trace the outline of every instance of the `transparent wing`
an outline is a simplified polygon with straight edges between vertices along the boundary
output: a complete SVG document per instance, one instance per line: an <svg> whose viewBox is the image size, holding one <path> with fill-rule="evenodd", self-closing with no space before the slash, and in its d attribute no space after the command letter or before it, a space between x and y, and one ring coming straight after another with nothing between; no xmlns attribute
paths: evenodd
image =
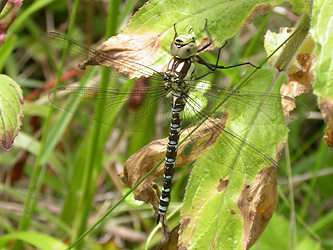
<svg viewBox="0 0 333 250"><path fill-rule="evenodd" d="M64 53L66 56L65 67L71 70L77 71L79 75L86 77L88 76L83 74L85 67L92 64L96 72L101 72L102 67L110 67L114 69L109 76L109 82L108 86L113 86L117 88L100 89L96 87L79 87L73 86L67 87L63 87L53 90L49 95L49 100L57 106L79 116L93 120L111 126L117 124L130 130L135 131L140 131L144 130L144 119L148 118L149 112L144 112L151 110L157 105L161 111L156 118L156 123L160 124L166 122L165 116L170 113L170 106L164 98L159 98L166 94L163 84L163 74L137 62L122 59L114 55L110 55L99 51L89 47L61 34L54 32L40 34L39 41L59 63ZM128 81L128 77L117 70L134 75L152 75L149 79L149 84L155 87L145 87L123 88L123 85ZM100 82L100 76L90 76L87 77L98 85ZM103 109L106 116L101 117L97 114ZM137 83L144 81L145 77L137 79ZM168 105L168 112L165 110Z"/></svg>
<svg viewBox="0 0 333 250"><path fill-rule="evenodd" d="M204 131L209 130L211 135L217 135L217 140L211 148L209 153L204 155L205 157L209 158L212 162L220 164L231 169L252 177L256 176L258 170L258 166L273 167L274 171L271 172L271 175L276 175L276 180L279 185L285 185L288 183L288 179L286 175L279 165L270 157L263 152L263 151L241 137L228 128L224 126L224 123L219 119L213 119L202 112L196 111L197 118L199 116L201 121L206 120L201 125L200 129ZM200 134L192 133L194 129L193 127L187 129L186 133L190 134L191 146L201 152L200 148L206 140ZM187 105L192 107L194 111L197 104L190 98L187 100ZM267 178L267 182L275 181L275 178ZM199 141L203 140L203 142Z"/></svg>
<svg viewBox="0 0 333 250"><path fill-rule="evenodd" d="M290 97L274 94L270 94L259 92L253 92L230 89L222 87L203 81L191 81L190 84L191 91L189 94L192 104L196 111L203 112L206 114L213 112L216 116L220 116L226 110L231 113L241 114L243 118L239 120L245 123L250 122L254 122L255 125L268 125L284 123L284 119L279 119L280 117L276 114L280 114L282 110L291 110L289 113L285 111L285 115L290 122L298 118L309 116L308 108L303 104ZM193 123L191 115L191 108L187 110L187 114L185 120L188 119L187 123L189 124Z"/></svg>
<svg viewBox="0 0 333 250"><path fill-rule="evenodd" d="M254 125L277 125L285 122L281 110L293 108L292 112L288 115L294 119L301 117L307 117L309 114L307 107L294 99L286 96L256 92L240 91L234 91L234 89L223 88L204 81L191 81L190 91L186 100L186 107L183 114L184 127L187 127L204 122L201 126L204 131L210 131L211 135L220 135L211 150L211 154L205 154L205 158L212 156L211 160L215 162L247 175L254 177L257 173L259 166L273 167L275 170L271 174L276 174L278 184L284 185L288 183L288 179L286 175L276 162L261 150L238 135L222 124L220 119L212 119L212 117L222 118L225 113L232 114L234 118L237 117L237 121ZM197 141L204 140L199 136L198 138L196 133L192 133L192 126L185 132L191 134L192 147L197 147L199 152L203 144ZM225 157L219 158L220 154Z"/></svg>
<svg viewBox="0 0 333 250"><path fill-rule="evenodd" d="M168 93L162 86L117 89L106 89L90 87L82 87L70 86L68 87L60 87L50 92L49 99L53 104L69 112L74 113L78 116L94 120L109 126L119 125L123 128L134 131L141 131L145 130L143 125L147 119L151 116L150 110L155 109L159 106L162 106L162 111L157 114L157 122L167 122L167 119L162 119L166 116L170 117L170 105L163 97ZM103 116L100 115L100 111L103 111Z"/></svg>

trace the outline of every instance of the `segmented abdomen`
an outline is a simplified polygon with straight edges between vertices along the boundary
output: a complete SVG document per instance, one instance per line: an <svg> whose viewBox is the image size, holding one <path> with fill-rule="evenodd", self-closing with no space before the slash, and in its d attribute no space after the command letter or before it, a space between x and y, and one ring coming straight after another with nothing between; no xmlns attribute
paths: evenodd
<svg viewBox="0 0 333 250"><path fill-rule="evenodd" d="M175 162L177 154L177 150L182 119L182 115L184 107L184 100L179 96L172 94L171 100L172 112L172 119L170 125L170 129L166 154L165 159L165 165L163 178L163 182L162 193L160 198L159 209L159 216L165 216L165 214L169 205L172 179L174 172Z"/></svg>

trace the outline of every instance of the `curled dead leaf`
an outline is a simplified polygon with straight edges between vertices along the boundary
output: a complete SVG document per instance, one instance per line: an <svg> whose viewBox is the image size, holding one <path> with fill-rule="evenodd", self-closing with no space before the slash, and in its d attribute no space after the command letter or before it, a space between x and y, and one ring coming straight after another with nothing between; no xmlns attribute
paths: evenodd
<svg viewBox="0 0 333 250"><path fill-rule="evenodd" d="M314 75L312 71L312 67L314 63L315 59L314 55L310 54L298 54L296 60L299 66L299 69L295 72L291 74L288 75L288 88L283 89L284 85L281 89L281 94L291 96L289 97L294 97L298 96L303 93L308 93L314 80Z"/></svg>
<svg viewBox="0 0 333 250"><path fill-rule="evenodd" d="M271 167L269 168L262 168L253 184L249 185L245 185L241 193L238 198L237 204L242 214L244 220L243 231L243 249L249 249L257 240L266 227L270 219L274 212L277 201L277 185L275 181L276 179L276 167ZM272 181L267 181L263 182L263 181L269 179Z"/></svg>
<svg viewBox="0 0 333 250"><path fill-rule="evenodd" d="M167 140L163 139L161 140L153 141L144 147L128 158L124 165L123 172L120 173L120 177L125 184L131 188L149 171L164 157L166 148ZM139 185L134 191L134 195L135 199L143 201L147 203L151 203L156 213L158 206L159 202L155 193L153 189L153 185L152 183L154 179L162 175L163 171L163 165L161 164L158 168Z"/></svg>
<svg viewBox="0 0 333 250"><path fill-rule="evenodd" d="M158 248L160 250L177 250L178 248L178 237L179 225L178 225L169 233L169 237L168 240L160 244Z"/></svg>
<svg viewBox="0 0 333 250"><path fill-rule="evenodd" d="M290 97L294 98L304 93L308 93L311 89L314 79L314 75L312 70L312 66L315 60L313 54L299 54L296 59L299 66L299 69L295 72L288 75L288 83L282 85L280 91L281 95ZM282 105L285 118L288 117L291 111L293 111L296 107L295 102L287 101L283 99Z"/></svg>

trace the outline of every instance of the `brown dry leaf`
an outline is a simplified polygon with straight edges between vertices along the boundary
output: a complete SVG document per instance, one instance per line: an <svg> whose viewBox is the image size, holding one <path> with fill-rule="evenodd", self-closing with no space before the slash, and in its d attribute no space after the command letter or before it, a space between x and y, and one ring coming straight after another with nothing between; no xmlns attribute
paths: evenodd
<svg viewBox="0 0 333 250"><path fill-rule="evenodd" d="M314 80L314 75L312 71L312 66L315 60L313 55L311 54L299 54L296 59L299 66L299 69L293 73L292 73L288 75L288 84L284 84L281 88L281 94L289 96L293 98L303 93L308 93Z"/></svg>
<svg viewBox="0 0 333 250"><path fill-rule="evenodd" d="M128 158L124 165L123 172L119 174L121 178L124 183L131 188L149 171L165 156L165 153L167 141L165 138L161 140L153 141L144 147ZM158 168L139 185L134 191L134 195L135 199L143 201L152 204L156 213L158 206L159 202L155 193L153 189L153 180L157 177L161 176L163 172L163 165L161 164Z"/></svg>
<svg viewBox="0 0 333 250"><path fill-rule="evenodd" d="M319 107L323 116L324 119L328 126L325 131L326 133L326 135L324 137L324 139L327 145L331 148L333 148L333 100L329 100L325 98L323 98L319 103Z"/></svg>
<svg viewBox="0 0 333 250"><path fill-rule="evenodd" d="M263 168L259 173L256 179L253 184L244 186L243 190L238 198L237 204L242 214L244 220L243 233L243 249L249 249L257 240L266 227L270 219L274 212L277 201L277 185L274 180L276 180L276 167L271 167L269 168ZM263 181L269 179L272 181L267 181L263 182Z"/></svg>
<svg viewBox="0 0 333 250"><path fill-rule="evenodd" d="M179 233L178 235L179 227L179 223L169 234L169 238L164 242L159 245L158 249L161 250L177 250L178 248L178 241Z"/></svg>
<svg viewBox="0 0 333 250"><path fill-rule="evenodd" d="M289 97L294 97L298 96L303 93L308 93L314 80L314 75L312 71L312 67L315 60L314 61L314 56L311 54L298 54L296 60L299 66L299 69L295 72L291 74L288 75L288 87L284 92L281 87L281 93L284 93L283 94L287 92Z"/></svg>
<svg viewBox="0 0 333 250"><path fill-rule="evenodd" d="M294 98L304 93L308 93L311 90L314 79L314 75L312 70L312 66L316 58L311 54L299 54L296 59L299 69L295 72L288 75L288 83L282 85L280 91L281 95L286 96L290 96L288 97ZM286 117L288 117L290 112L296 107L295 103L285 102L283 101L282 103L284 115Z"/></svg>
<svg viewBox="0 0 333 250"><path fill-rule="evenodd" d="M156 59L157 52L161 47L161 42L165 34L147 33L145 34L120 34L110 38L96 48L96 52L102 52L108 55L113 60L100 60L103 58L103 54L98 54L99 56L90 58L79 66L82 68L89 65L100 65L109 67L112 66L117 70L127 75L128 77L133 78L143 76L148 77L154 73L154 71L148 69L143 65L152 65ZM160 68L155 68L156 71L165 71L164 67L160 66ZM137 70L130 70L135 69Z"/></svg>
<svg viewBox="0 0 333 250"><path fill-rule="evenodd" d="M127 186L132 187L165 156L167 144L167 138L156 140L142 148L134 154L125 162L123 171L120 175L122 180ZM218 126L223 127L228 117L225 113L221 119L208 118L190 137L179 146L176 161L176 166L181 167L193 162L198 157L199 153L203 151L214 143L220 135L212 130L212 126ZM153 205L155 212L157 212L159 202L153 189L153 185L152 183L154 179L163 175L164 168L164 164L162 164L149 176L133 191L135 199L144 201ZM180 141L189 134L188 133L194 129L194 126L185 130L180 137Z"/></svg>

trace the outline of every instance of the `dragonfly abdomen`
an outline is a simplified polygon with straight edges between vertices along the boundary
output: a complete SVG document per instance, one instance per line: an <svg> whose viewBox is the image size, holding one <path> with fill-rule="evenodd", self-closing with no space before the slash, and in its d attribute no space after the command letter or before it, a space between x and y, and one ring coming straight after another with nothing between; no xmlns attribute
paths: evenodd
<svg viewBox="0 0 333 250"><path fill-rule="evenodd" d="M182 115L184 108L185 104L183 98L179 96L172 94L171 101L172 115L172 119L170 125L170 129L165 159L165 165L163 179L163 183L162 192L160 198L159 211L158 222L160 216L164 217L166 212L169 205L171 193L172 178L174 174L175 163L177 154L177 150L182 120Z"/></svg>

